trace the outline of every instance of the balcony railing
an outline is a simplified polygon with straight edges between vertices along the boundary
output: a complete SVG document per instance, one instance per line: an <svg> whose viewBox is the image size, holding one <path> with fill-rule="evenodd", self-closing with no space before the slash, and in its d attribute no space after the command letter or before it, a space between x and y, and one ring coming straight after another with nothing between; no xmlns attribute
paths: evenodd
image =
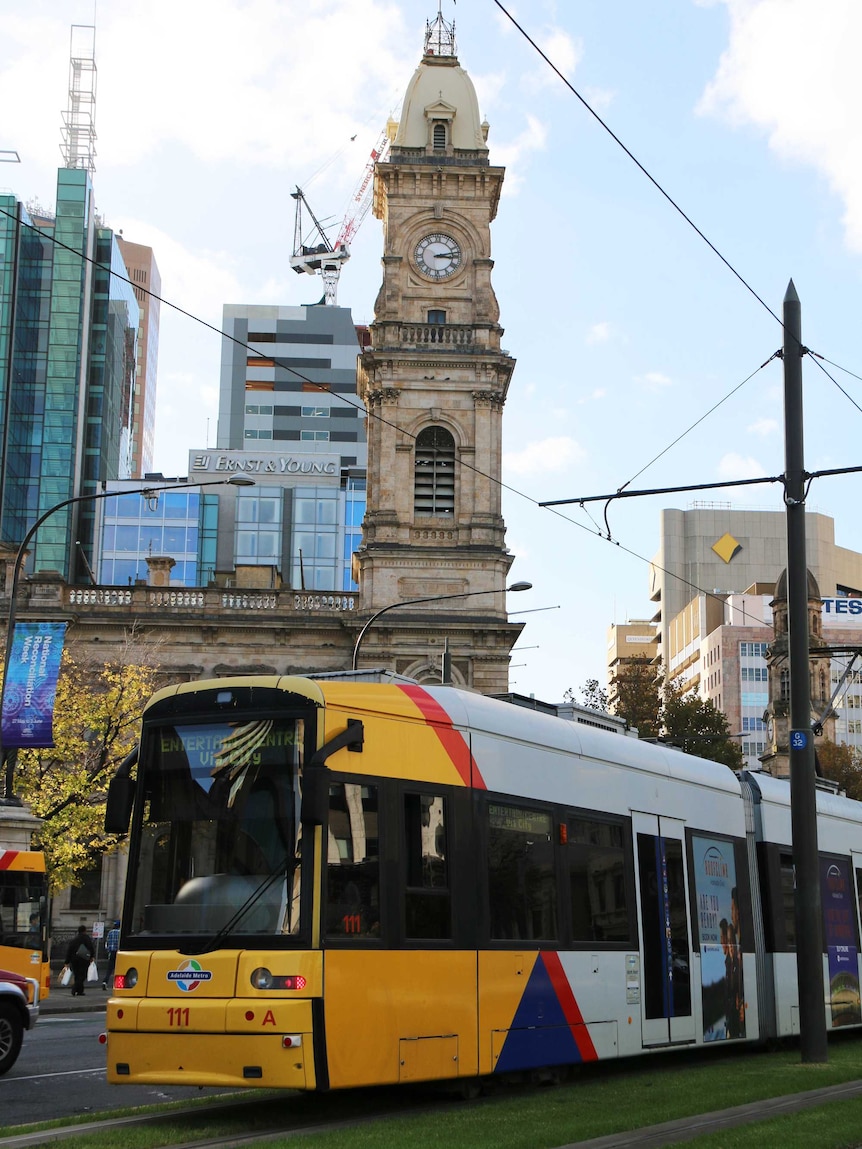
<svg viewBox="0 0 862 1149"><path fill-rule="evenodd" d="M274 612L320 614L342 614L356 610L358 597L356 593L297 591L287 589L262 591L253 588L107 587L66 587L64 596L66 608L78 610L129 612L137 615L148 610L220 615L238 612Z"/></svg>

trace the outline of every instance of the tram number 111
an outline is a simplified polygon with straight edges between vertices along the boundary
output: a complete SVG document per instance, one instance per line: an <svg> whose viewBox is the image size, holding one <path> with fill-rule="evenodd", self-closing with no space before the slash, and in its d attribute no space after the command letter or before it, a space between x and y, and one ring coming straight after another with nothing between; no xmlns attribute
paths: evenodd
<svg viewBox="0 0 862 1149"><path fill-rule="evenodd" d="M171 1007L167 1009L170 1027L188 1027L190 1023L190 1007Z"/></svg>

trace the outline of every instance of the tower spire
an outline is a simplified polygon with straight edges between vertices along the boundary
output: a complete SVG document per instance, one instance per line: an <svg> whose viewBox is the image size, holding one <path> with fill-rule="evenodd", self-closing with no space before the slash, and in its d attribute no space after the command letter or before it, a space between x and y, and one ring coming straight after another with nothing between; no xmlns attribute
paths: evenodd
<svg viewBox="0 0 862 1149"><path fill-rule="evenodd" d="M95 120L96 86L95 25L72 25L70 40L70 61L69 100L67 110L62 113L63 125L61 150L66 168L84 169L92 176L95 170L96 141Z"/></svg>

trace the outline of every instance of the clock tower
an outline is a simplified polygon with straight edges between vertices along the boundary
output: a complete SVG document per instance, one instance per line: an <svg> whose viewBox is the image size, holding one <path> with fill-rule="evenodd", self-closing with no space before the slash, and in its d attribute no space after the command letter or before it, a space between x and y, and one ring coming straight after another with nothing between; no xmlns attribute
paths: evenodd
<svg viewBox="0 0 862 1149"><path fill-rule="evenodd" d="M502 413L515 361L500 347L499 309L491 282L491 225L497 210L505 170L488 162L488 124L481 121L475 89L457 58L453 26L440 15L427 25L423 58L408 86L399 123L391 125L392 145L388 161L375 167L374 213L383 223L383 280L376 302L370 343L360 360L358 387L368 411L368 493L362 543L357 560L363 618L391 604L405 602L371 627L363 641L360 666L384 666L426 681L439 681L443 645L449 649L453 682L491 693L508 691L509 652L522 627L507 621L505 586L513 556L507 551L501 508ZM410 606L407 599L462 594L466 597Z"/></svg>

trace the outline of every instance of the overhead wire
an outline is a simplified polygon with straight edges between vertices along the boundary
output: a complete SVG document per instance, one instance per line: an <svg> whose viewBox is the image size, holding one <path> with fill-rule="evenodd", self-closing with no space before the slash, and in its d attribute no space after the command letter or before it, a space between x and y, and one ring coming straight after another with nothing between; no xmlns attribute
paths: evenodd
<svg viewBox="0 0 862 1149"><path fill-rule="evenodd" d="M673 208L706 244L741 284L780 325L782 321L763 299L610 127L499 0L493 0L497 7L599 124ZM247 350L260 354L260 349L233 336L189 311L132 281L109 267L94 260L47 233L21 220L44 237L115 276L188 318ZM677 444L740 389L772 360L774 354L625 482L618 490L623 490ZM314 382L285 362L281 365L300 381L321 391L330 393L338 400L414 439L416 435L405 430L376 412L368 411L363 403L354 402L345 395L331 391L329 385ZM458 458L459 465L497 484L500 488L527 500L538 507L540 501L509 484ZM607 506L605 513L606 535L592 519L592 528L563 515L554 508L545 507L571 524L628 550L612 537L607 521ZM305 181L311 182L347 149L346 144ZM858 409L862 410L829 373L818 363L839 389ZM635 552L628 551L636 558L649 562ZM11 213L1 209L2 214L14 219Z"/></svg>
<svg viewBox="0 0 862 1149"><path fill-rule="evenodd" d="M706 244L743 286L778 323L783 326L782 320L696 224L691 218L625 144L575 87L499 0L492 0L495 4L578 100L589 114L593 117L673 208Z"/></svg>
<svg viewBox="0 0 862 1149"><path fill-rule="evenodd" d="M77 256L83 261L112 276L185 317L247 351L260 355L263 349L236 337L115 270L109 264L103 263L67 244L53 234L21 219L21 224L34 232L40 237ZM542 506L539 500L514 486L470 463L462 458L457 458L458 465L531 504L538 509L549 511L569 524L615 546L624 552L682 582L693 589L705 594L709 592L686 579L659 566L620 543L609 531L605 534L591 518L592 527L577 521L554 507ZM374 411L368 410L364 404L342 393L332 392L329 385L312 380L284 361L281 365L301 382L333 397L340 402L415 440L418 436ZM727 394L727 399L751 378L755 371ZM15 221L16 216L0 206L0 214Z"/></svg>

